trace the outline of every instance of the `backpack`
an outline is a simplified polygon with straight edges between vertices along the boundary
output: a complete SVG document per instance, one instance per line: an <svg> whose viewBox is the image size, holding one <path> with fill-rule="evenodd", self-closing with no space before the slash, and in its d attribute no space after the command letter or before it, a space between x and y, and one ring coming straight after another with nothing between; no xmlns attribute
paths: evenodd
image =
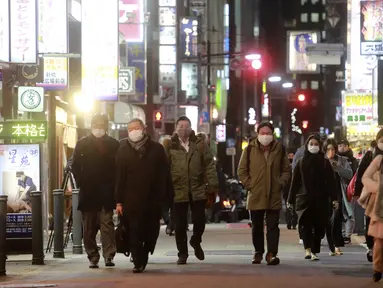
<svg viewBox="0 0 383 288"><path fill-rule="evenodd" d="M280 162L280 174L281 176L283 172L284 156L286 153L286 148L282 145L282 155ZM249 144L246 149L247 149L247 167L248 171L250 171L250 156L252 148L251 144L250 146Z"/></svg>

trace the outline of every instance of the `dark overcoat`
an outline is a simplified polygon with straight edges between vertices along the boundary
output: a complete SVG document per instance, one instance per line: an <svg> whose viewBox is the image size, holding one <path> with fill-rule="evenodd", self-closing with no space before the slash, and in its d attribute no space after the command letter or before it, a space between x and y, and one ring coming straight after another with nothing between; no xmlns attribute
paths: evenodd
<svg viewBox="0 0 383 288"><path fill-rule="evenodd" d="M107 135L101 138L97 138L91 134L78 141L73 156L72 171L74 175L77 186L80 189L78 209L83 212L100 211L104 208L106 210L113 210L115 207L114 195L115 181L115 158L119 143L117 140Z"/></svg>

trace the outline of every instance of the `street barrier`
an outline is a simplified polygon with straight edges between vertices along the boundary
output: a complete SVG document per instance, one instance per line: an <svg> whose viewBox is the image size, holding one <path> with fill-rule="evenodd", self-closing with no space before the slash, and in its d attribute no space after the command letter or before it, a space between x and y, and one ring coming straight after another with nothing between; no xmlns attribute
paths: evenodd
<svg viewBox="0 0 383 288"><path fill-rule="evenodd" d="M41 191L31 191L32 213L32 265L44 265L44 258L45 258L43 250L44 250L43 224L42 193Z"/></svg>
<svg viewBox="0 0 383 288"><path fill-rule="evenodd" d="M8 196L4 195L0 195L0 276L5 276L6 274L6 228L7 208L7 202Z"/></svg>
<svg viewBox="0 0 383 288"><path fill-rule="evenodd" d="M83 254L82 239L82 217L81 212L76 208L78 208L79 200L79 189L73 189L72 192L72 220L73 226L72 226L73 248L73 254Z"/></svg>
<svg viewBox="0 0 383 288"><path fill-rule="evenodd" d="M64 190L62 189L57 189L53 191L54 207L54 245L53 258L65 258L64 251Z"/></svg>

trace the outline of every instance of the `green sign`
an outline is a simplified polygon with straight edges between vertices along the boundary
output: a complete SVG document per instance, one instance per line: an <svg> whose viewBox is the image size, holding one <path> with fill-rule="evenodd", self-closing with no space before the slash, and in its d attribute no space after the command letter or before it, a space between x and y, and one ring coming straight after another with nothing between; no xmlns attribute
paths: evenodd
<svg viewBox="0 0 383 288"><path fill-rule="evenodd" d="M47 138L47 121L37 121L31 120L29 121L12 121L0 122L0 139L14 139L33 140L37 140L41 141Z"/></svg>

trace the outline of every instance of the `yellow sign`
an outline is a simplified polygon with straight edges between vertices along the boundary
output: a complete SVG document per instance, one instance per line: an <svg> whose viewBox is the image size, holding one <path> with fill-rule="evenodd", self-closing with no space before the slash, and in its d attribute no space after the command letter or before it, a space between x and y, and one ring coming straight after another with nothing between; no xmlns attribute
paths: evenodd
<svg viewBox="0 0 383 288"><path fill-rule="evenodd" d="M354 93L350 94L343 94L343 118L346 126L349 126L346 124L366 124L370 123L374 120L373 115L373 99L372 94L360 93Z"/></svg>
<svg viewBox="0 0 383 288"><path fill-rule="evenodd" d="M61 90L65 89L67 85L68 71L67 63L67 59L63 57L44 57L44 82L37 85L43 87L47 90Z"/></svg>

